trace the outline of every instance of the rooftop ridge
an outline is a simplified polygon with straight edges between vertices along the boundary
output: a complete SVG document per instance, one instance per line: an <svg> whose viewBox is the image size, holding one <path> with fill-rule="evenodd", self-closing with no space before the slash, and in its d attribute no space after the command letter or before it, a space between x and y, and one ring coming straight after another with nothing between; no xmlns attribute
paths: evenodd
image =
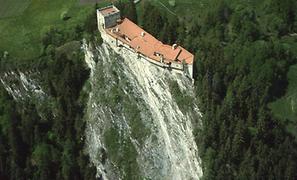
<svg viewBox="0 0 297 180"><path fill-rule="evenodd" d="M160 58L154 56L159 56L159 55L165 58L166 60L171 61L176 61L180 63L184 60L185 60L187 64L192 64L194 59L192 54L180 46L173 48L174 47L164 43L153 36L149 33L127 18L124 18L122 21L115 26L110 28L107 28L108 33L114 34L117 38L126 40L125 37L129 40L128 44L134 48L139 47L141 47L136 49L138 50L137 51L141 52L147 56L156 60ZM145 33L143 37L142 35L143 31ZM117 28L118 32L114 32Z"/></svg>

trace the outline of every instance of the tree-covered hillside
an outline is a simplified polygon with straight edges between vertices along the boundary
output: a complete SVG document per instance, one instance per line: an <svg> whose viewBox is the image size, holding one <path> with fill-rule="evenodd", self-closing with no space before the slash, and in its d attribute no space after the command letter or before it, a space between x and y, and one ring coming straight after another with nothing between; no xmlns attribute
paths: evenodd
<svg viewBox="0 0 297 180"><path fill-rule="evenodd" d="M295 137L286 131L287 123L280 118L276 118L267 105L285 94L287 87L287 74L289 67L297 62L297 37L293 35L297 30L296 1L274 1L241 3L237 1L214 1L216 5L213 11L203 15L201 21L197 23L201 28L198 39L200 50L198 54L197 73L197 89L205 109L203 136L201 143L205 166L205 177L211 179L230 179L234 178L243 179L296 179L297 175L295 170L297 166L295 159L297 158L296 143Z"/></svg>
<svg viewBox="0 0 297 180"><path fill-rule="evenodd" d="M288 121L285 117L275 116L269 105L286 94L288 86L287 74L290 67L297 63L297 3L293 0L240 1L230 0L222 0L200 1L192 4L185 1L176 0L172 6L166 1L162 1L169 10L175 12L175 16L155 1L146 1L139 7L143 9L143 27L161 39L171 43L176 41L184 46L196 55L196 68L195 83L201 106L200 107L203 112L203 130L197 130L196 135L203 161L204 179L297 179L297 172L297 149L296 138L291 132L296 132L296 119ZM188 5L190 10L180 11ZM171 23L175 23L174 28L170 28ZM191 12L195 7L196 11Z"/></svg>

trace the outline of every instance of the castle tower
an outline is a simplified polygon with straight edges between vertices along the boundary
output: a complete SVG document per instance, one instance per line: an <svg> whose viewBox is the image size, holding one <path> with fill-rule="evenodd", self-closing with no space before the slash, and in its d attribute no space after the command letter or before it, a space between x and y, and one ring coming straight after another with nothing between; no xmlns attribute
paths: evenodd
<svg viewBox="0 0 297 180"><path fill-rule="evenodd" d="M100 31L106 28L109 28L115 26L117 24L117 20L119 20L121 19L120 14L120 12L115 6L111 5L97 10L97 18L98 28Z"/></svg>

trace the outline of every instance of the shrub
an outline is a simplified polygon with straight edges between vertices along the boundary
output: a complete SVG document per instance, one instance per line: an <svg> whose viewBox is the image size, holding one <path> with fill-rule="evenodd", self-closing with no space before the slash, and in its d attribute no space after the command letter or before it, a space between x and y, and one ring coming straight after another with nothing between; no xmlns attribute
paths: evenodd
<svg viewBox="0 0 297 180"><path fill-rule="evenodd" d="M66 20L70 19L70 17L68 13L68 10L66 10L62 12L60 18L61 16L61 20L67 21Z"/></svg>

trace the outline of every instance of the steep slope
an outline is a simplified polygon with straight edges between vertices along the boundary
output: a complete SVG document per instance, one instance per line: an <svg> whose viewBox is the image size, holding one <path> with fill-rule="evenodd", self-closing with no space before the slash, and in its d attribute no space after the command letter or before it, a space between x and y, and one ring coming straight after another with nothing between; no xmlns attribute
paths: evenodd
<svg viewBox="0 0 297 180"><path fill-rule="evenodd" d="M196 127L200 120L193 117L202 117L196 104L192 103L195 101L188 101L185 107L177 103L176 99L182 97L186 94L189 99L195 99L191 81L184 76L171 73L167 70L156 67L147 62L138 61L130 52L123 50L120 51L120 56L113 51L108 45L104 44L94 50L85 45L86 55L86 61L89 65L91 69L91 77L90 81L92 88L89 99L86 116L88 122L86 131L87 141L87 149L92 162L97 166L98 176L102 176L106 179L137 179L141 178L158 179L199 179L202 174L197 148L192 131L194 122ZM173 93L175 87L179 90L179 94ZM96 65L94 61L98 61Z"/></svg>

